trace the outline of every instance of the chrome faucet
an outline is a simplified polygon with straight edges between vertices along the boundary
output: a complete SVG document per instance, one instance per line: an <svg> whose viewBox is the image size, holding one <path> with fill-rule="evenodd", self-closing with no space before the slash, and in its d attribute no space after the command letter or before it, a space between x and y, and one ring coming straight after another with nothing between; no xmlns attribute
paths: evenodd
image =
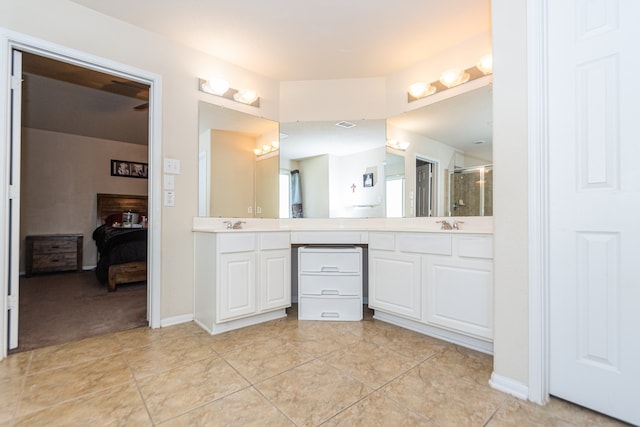
<svg viewBox="0 0 640 427"><path fill-rule="evenodd" d="M463 224L464 222L465 221L461 221L455 220L453 224L452 228L456 230L460 230L460 224Z"/></svg>
<svg viewBox="0 0 640 427"><path fill-rule="evenodd" d="M452 230L453 228L451 224L446 220L442 220L440 221L436 221L436 223L440 223L441 225L440 229L443 230Z"/></svg>
<svg viewBox="0 0 640 427"><path fill-rule="evenodd" d="M243 221L236 221L235 223L230 221L224 221L227 230L238 229L242 229L242 224L246 223Z"/></svg>

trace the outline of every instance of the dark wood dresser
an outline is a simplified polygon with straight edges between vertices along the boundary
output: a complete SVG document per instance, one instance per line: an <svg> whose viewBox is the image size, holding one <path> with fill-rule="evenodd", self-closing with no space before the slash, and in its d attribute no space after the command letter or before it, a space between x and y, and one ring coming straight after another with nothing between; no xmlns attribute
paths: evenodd
<svg viewBox="0 0 640 427"><path fill-rule="evenodd" d="M36 235L26 236L25 241L26 245L25 256L25 274L27 275L75 270L81 273L83 264L83 235L79 234L56 234L54 235Z"/></svg>

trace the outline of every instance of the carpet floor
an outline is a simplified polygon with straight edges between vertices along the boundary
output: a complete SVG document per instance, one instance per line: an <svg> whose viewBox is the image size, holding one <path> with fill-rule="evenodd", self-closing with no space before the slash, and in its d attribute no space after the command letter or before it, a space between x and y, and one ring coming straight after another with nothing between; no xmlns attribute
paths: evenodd
<svg viewBox="0 0 640 427"><path fill-rule="evenodd" d="M79 340L89 337L127 330L148 325L147 319L147 289L146 282L118 285L116 292L108 292L106 285L101 284L93 271L85 271L81 273L66 273L25 277L20 277L19 308L19 331L18 335L19 347L11 351L12 353Z"/></svg>

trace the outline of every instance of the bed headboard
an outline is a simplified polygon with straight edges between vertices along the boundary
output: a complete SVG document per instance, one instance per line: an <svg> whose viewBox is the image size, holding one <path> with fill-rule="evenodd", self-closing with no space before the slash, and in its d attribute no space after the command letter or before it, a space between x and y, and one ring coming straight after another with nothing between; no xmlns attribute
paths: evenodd
<svg viewBox="0 0 640 427"><path fill-rule="evenodd" d="M113 194L97 193L97 225L102 225L108 216L114 214L121 214L130 210L132 212L142 214L148 214L148 200L147 196L137 195L125 195Z"/></svg>

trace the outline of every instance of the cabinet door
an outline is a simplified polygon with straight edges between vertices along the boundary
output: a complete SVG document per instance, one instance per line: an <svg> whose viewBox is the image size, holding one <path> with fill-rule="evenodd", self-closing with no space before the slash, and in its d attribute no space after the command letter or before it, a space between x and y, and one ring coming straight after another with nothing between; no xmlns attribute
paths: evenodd
<svg viewBox="0 0 640 427"><path fill-rule="evenodd" d="M487 261L458 259L447 257L429 257L427 264L427 322L439 326L483 338L491 339L493 335L492 310L492 290L493 284L492 261Z"/></svg>
<svg viewBox="0 0 640 427"><path fill-rule="evenodd" d="M291 258L290 249L262 251L261 256L261 263L260 296L259 301L260 307L260 311L289 307L291 304L291 284L290 280L291 274L290 260Z"/></svg>
<svg viewBox="0 0 640 427"><path fill-rule="evenodd" d="M369 307L394 314L414 319L421 320L421 284L422 276L421 259L420 255L371 250L369 252Z"/></svg>
<svg viewBox="0 0 640 427"><path fill-rule="evenodd" d="M224 321L247 316L256 313L256 282L255 277L256 257L255 252L237 252L239 253L220 254L220 280L218 288L218 304L217 321Z"/></svg>

